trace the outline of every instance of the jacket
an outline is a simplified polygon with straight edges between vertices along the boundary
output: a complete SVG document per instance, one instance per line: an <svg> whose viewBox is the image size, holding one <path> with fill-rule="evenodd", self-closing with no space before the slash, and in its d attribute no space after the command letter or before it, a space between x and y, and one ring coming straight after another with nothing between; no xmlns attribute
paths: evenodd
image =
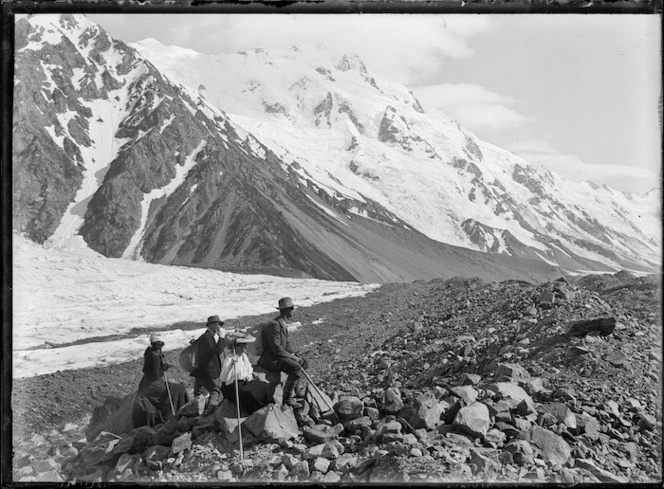
<svg viewBox="0 0 664 489"><path fill-rule="evenodd" d="M263 344L263 351L257 363L260 366L268 370L275 370L283 358L291 358L294 354L289 341L289 333L285 323L281 317L277 317L265 325L262 332Z"/></svg>
<svg viewBox="0 0 664 489"><path fill-rule="evenodd" d="M220 355L223 350L223 339L221 338L215 342L214 335L210 330L206 330L197 340L198 363L199 367L190 375L196 378L207 379L217 379L221 372L221 360Z"/></svg>
<svg viewBox="0 0 664 489"><path fill-rule="evenodd" d="M153 383L163 381L162 377L164 370L171 366L163 362L163 352L160 350L156 350L149 346L144 353L144 362L142 372L143 370L144 375L139 384L139 390L144 391Z"/></svg>

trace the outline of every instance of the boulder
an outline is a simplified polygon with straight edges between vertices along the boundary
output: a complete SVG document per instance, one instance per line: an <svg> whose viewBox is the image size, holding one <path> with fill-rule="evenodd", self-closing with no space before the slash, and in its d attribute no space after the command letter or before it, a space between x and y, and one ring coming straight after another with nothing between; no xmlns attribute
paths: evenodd
<svg viewBox="0 0 664 489"><path fill-rule="evenodd" d="M399 416L403 418L415 429L424 428L431 429L437 426L441 421L441 415L444 413L445 405L437 400L432 394L428 393L414 397L412 402L404 406L399 412Z"/></svg>
<svg viewBox="0 0 664 489"><path fill-rule="evenodd" d="M251 414L244 422L243 426L259 440L266 441L275 441L292 439L298 437L300 433L292 408L289 407L283 410L275 405L271 404Z"/></svg>
<svg viewBox="0 0 664 489"><path fill-rule="evenodd" d="M379 419L380 415L380 411L376 408L371 407L367 407L365 406L364 410L364 414L370 418L370 419L375 420Z"/></svg>
<svg viewBox="0 0 664 489"><path fill-rule="evenodd" d="M505 433L494 427L488 430L484 438L484 440L493 446L498 447L502 446L506 442L507 436Z"/></svg>
<svg viewBox="0 0 664 489"><path fill-rule="evenodd" d="M159 445L155 445L148 448L143 456L144 459L148 467L153 470L160 470L163 468L165 460L167 459L170 452L170 448L165 446Z"/></svg>
<svg viewBox="0 0 664 489"><path fill-rule="evenodd" d="M104 405L94 409L91 419L85 431L85 434L88 441L94 440L101 431L109 431L119 435L125 434L134 428L133 421L133 408L137 392L128 395L123 398L109 397L105 400Z"/></svg>
<svg viewBox="0 0 664 489"><path fill-rule="evenodd" d="M615 483L625 483L630 481L627 478L615 475L601 468L597 467L593 461L589 459L575 459L575 467L579 467L589 471L591 473L598 479L602 482Z"/></svg>
<svg viewBox="0 0 664 489"><path fill-rule="evenodd" d="M192 445L191 433L187 432L179 436L173 440L171 447L171 453L175 455L191 447Z"/></svg>
<svg viewBox="0 0 664 489"><path fill-rule="evenodd" d="M653 431L657 425L657 422L655 417L649 414L645 413L640 413L639 416L639 427L641 431Z"/></svg>
<svg viewBox="0 0 664 489"><path fill-rule="evenodd" d="M13 470L13 475L16 480L24 480L28 477L30 477L34 475L35 474L34 470L32 466L26 466L16 469Z"/></svg>
<svg viewBox="0 0 664 489"><path fill-rule="evenodd" d="M557 422L565 424L570 429L575 430L577 427L577 421L576 416L569 408L566 404L558 402L554 402L545 404L540 407L541 412L551 414L556 417Z"/></svg>
<svg viewBox="0 0 664 489"><path fill-rule="evenodd" d="M48 470L50 471L40 472L36 474L35 479L36 482L63 482L66 480L64 476L60 474L57 470Z"/></svg>
<svg viewBox="0 0 664 489"><path fill-rule="evenodd" d="M480 383L481 377L480 375L468 373L465 373L461 375L460 379L461 385L476 385Z"/></svg>
<svg viewBox="0 0 664 489"><path fill-rule="evenodd" d="M571 448L563 438L547 429L536 426L531 429L530 436L531 443L539 448L544 459L549 461L553 464L564 465L571 455Z"/></svg>
<svg viewBox="0 0 664 489"><path fill-rule="evenodd" d="M511 454L513 462L521 466L532 464L534 453L532 447L528 441L524 440L512 440L502 449Z"/></svg>
<svg viewBox="0 0 664 489"><path fill-rule="evenodd" d="M334 470L343 473L348 473L358 465L358 459L356 455L349 453L345 453L335 460L334 466Z"/></svg>
<svg viewBox="0 0 664 489"><path fill-rule="evenodd" d="M364 407L363 403L357 396L341 396L340 400L333 407L334 411L342 422L351 420L362 416Z"/></svg>
<svg viewBox="0 0 664 489"><path fill-rule="evenodd" d="M526 380L530 378L529 372L524 368L517 364L509 363L498 363L496 375L498 380L517 382L522 380Z"/></svg>
<svg viewBox="0 0 664 489"><path fill-rule="evenodd" d="M281 458L281 463L289 470L290 470L300 461L298 458L293 455L289 453L285 453Z"/></svg>
<svg viewBox="0 0 664 489"><path fill-rule="evenodd" d="M404 406L399 389L391 387L386 389L382 397L380 407L380 411L387 415L393 414L397 414Z"/></svg>
<svg viewBox="0 0 664 489"><path fill-rule="evenodd" d="M238 420L235 404L226 399L225 399L215 408L214 417L221 431L231 443L239 442L239 431L238 426L243 424L246 421L247 417L242 417Z"/></svg>
<svg viewBox="0 0 664 489"><path fill-rule="evenodd" d="M517 384L525 390L531 396L544 390L543 384L541 378L537 377L530 377L532 378L518 380Z"/></svg>
<svg viewBox="0 0 664 489"><path fill-rule="evenodd" d="M306 441L310 443L320 444L337 438L337 435L334 433L324 431L315 427L305 427L303 430L303 434Z"/></svg>
<svg viewBox="0 0 664 489"><path fill-rule="evenodd" d="M338 482L341 480L341 476L337 473L334 471L329 471L323 477L321 482L326 483L333 483L333 484Z"/></svg>
<svg viewBox="0 0 664 489"><path fill-rule="evenodd" d="M615 401L611 399L612 400L607 400L604 404L604 409L613 416L617 418L620 417L620 408L619 404Z"/></svg>
<svg viewBox="0 0 664 489"><path fill-rule="evenodd" d="M301 461L296 463L290 471L291 476L297 477L301 480L305 480L309 477L310 473L309 466L306 461Z"/></svg>
<svg viewBox="0 0 664 489"><path fill-rule="evenodd" d="M134 446L135 442L135 436L131 435L132 436L127 436L120 440L114 448L113 451L117 454L122 454L130 452Z"/></svg>
<svg viewBox="0 0 664 489"><path fill-rule="evenodd" d="M569 323L566 328L566 333L568 336L579 337L583 337L590 333L596 332L603 336L608 336L613 332L616 326L616 317L596 317L596 318L576 320Z"/></svg>
<svg viewBox="0 0 664 489"><path fill-rule="evenodd" d="M56 472L61 470L61 465L53 460L52 458L46 458L48 459L36 460L31 464L36 474L37 473L52 471L56 471Z"/></svg>
<svg viewBox="0 0 664 489"><path fill-rule="evenodd" d="M486 472L493 472L500 467L497 462L498 455L495 450L482 450L475 448L470 448L470 456L467 462L473 464L477 467L477 472L481 473Z"/></svg>
<svg viewBox="0 0 664 489"><path fill-rule="evenodd" d="M537 305L544 309L547 309L552 307L555 301L555 297L553 293L549 290L543 290L539 296L536 301Z"/></svg>
<svg viewBox="0 0 664 489"><path fill-rule="evenodd" d="M31 465L31 464L34 459L35 458L31 455L28 454L24 455L20 455L22 456L16 455L13 459L13 468L16 469L20 469L27 466Z"/></svg>
<svg viewBox="0 0 664 489"><path fill-rule="evenodd" d="M457 397L462 398L467 405L471 404L476 401L478 397L478 391L471 386L458 386L450 389L450 392Z"/></svg>
<svg viewBox="0 0 664 489"><path fill-rule="evenodd" d="M379 436L383 436L387 434L400 434L402 429L402 424L395 420L390 420L387 418L385 418L376 425L376 434Z"/></svg>
<svg viewBox="0 0 664 489"><path fill-rule="evenodd" d="M313 462L311 465L311 469L314 470L321 472L323 474L327 473L328 470L330 465L330 461L328 459L321 457L317 457Z"/></svg>
<svg viewBox="0 0 664 489"><path fill-rule="evenodd" d="M605 360L615 366L622 366L628 363L628 357L622 352L616 350L611 352L610 352L605 356Z"/></svg>
<svg viewBox="0 0 664 489"><path fill-rule="evenodd" d="M120 457L115 467L115 471L118 475L122 473L133 465L135 461L133 456L127 453L123 453Z"/></svg>
<svg viewBox="0 0 664 489"><path fill-rule="evenodd" d="M355 434L361 431L363 425L369 427L373 424L371 418L367 416L362 416L364 417L357 418L349 422L346 428L349 434Z"/></svg>
<svg viewBox="0 0 664 489"><path fill-rule="evenodd" d="M507 382L498 382L487 385L487 389L492 391L496 393L499 398L510 398L515 401L519 401L526 400L532 403L532 398L526 393L524 389L513 383Z"/></svg>
<svg viewBox="0 0 664 489"><path fill-rule="evenodd" d="M586 413L582 413L581 415L577 416L577 431L582 433L591 440L595 441L599 439L601 426L598 420L592 416Z"/></svg>
<svg viewBox="0 0 664 489"><path fill-rule="evenodd" d="M329 459L337 459L343 454L345 450L343 446L339 441L335 440L331 440L322 444L316 445L310 448L304 455L304 459L314 459L317 457L321 457Z"/></svg>
<svg viewBox="0 0 664 489"><path fill-rule="evenodd" d="M468 434L474 437L483 437L487 432L492 424L487 406L480 402L476 402L468 406L461 408L453 422L453 424L460 432Z"/></svg>

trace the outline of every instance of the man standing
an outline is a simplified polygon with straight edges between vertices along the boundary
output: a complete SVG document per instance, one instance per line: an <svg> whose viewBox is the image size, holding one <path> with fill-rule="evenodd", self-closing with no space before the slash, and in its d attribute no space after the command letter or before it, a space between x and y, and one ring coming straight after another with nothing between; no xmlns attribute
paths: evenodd
<svg viewBox="0 0 664 489"><path fill-rule="evenodd" d="M207 330L196 340L198 343L197 349L198 361L198 367L190 374L195 378L194 389L194 396L199 395L204 387L210 394L208 408L218 405L221 401L221 383L219 378L221 371L221 360L220 355L223 351L224 343L222 334L222 327L224 323L216 314L208 318L207 323Z"/></svg>
<svg viewBox="0 0 664 489"><path fill-rule="evenodd" d="M293 319L295 305L290 297L285 297L279 300L277 308L280 312L280 316L266 324L262 332L263 342L263 351L257 363L261 367L269 371L287 372L288 377L283 388L283 405L298 406L299 404L293 398L294 384L296 380L304 377L303 369L308 367L307 362L294 353L289 341L289 333L286 324Z"/></svg>

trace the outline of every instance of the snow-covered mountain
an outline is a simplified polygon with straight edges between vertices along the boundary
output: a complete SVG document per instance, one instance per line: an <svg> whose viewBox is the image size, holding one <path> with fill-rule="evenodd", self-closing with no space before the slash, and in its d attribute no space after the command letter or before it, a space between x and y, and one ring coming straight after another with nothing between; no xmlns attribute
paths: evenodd
<svg viewBox="0 0 664 489"><path fill-rule="evenodd" d="M225 56L207 56L148 40L129 47L81 15L33 15L16 22L13 155L14 228L41 244L88 247L106 256L237 271L372 282L457 275L502 278L541 279L559 274L559 266L569 270L619 268L644 269L658 263L657 193L645 198L568 182L555 175L535 169L516 156L482 142L442 114L428 115L406 88L373 77L359 58L350 55L332 61L319 49L279 52L255 51Z"/></svg>
<svg viewBox="0 0 664 489"><path fill-rule="evenodd" d="M296 47L284 51L259 49L230 55L207 56L187 49L163 45L151 38L133 46L171 78L197 89L214 105L220 107L286 161L298 163L298 176L345 195L369 197L432 239L481 251L536 258L568 268L597 268L597 262L614 267L639 268L659 263L660 236L659 191L639 196L585 183L571 182L549 171L533 166L511 153L484 142L440 112L426 113L408 88L373 76L358 56L347 55L335 60L321 47ZM363 214L360 209L349 209L350 213Z"/></svg>

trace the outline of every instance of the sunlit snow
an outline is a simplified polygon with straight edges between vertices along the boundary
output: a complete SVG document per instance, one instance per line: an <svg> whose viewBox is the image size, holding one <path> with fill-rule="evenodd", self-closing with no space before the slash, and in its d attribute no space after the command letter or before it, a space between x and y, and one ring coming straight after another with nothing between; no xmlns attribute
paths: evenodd
<svg viewBox="0 0 664 489"><path fill-rule="evenodd" d="M79 237L70 241L72 247L64 249L49 249L15 234L13 241L13 376L28 377L57 371L117 363L140 357L147 344L147 335L128 334L134 328L163 329L181 321L198 322L202 328L194 331L173 330L164 333L167 348L178 348L203 331L205 318L215 313L226 319L274 312L278 299L283 296L291 296L298 305L307 306L340 298L364 295L379 285L304 279L291 279L260 275L239 275L215 270L150 264L128 260L106 258L88 249ZM93 338L107 337L120 334L120 338L91 342ZM79 340L81 344L58 347Z"/></svg>

